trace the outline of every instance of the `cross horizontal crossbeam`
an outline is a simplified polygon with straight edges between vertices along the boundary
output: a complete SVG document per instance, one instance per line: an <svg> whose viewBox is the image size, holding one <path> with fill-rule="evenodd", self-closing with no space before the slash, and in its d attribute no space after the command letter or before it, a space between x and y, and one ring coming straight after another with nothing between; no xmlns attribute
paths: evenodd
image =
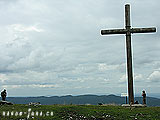
<svg viewBox="0 0 160 120"><path fill-rule="evenodd" d="M127 32L134 33L143 33L156 32L156 28L154 27L150 27L152 28L138 28L124 29L117 29L105 30L101 30L101 34L103 35L114 34L127 34Z"/></svg>

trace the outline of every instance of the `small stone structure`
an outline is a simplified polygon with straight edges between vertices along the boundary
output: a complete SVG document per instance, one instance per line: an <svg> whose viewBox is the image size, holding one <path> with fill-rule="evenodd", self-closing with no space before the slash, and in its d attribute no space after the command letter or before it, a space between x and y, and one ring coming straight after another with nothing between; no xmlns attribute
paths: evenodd
<svg viewBox="0 0 160 120"><path fill-rule="evenodd" d="M13 103L6 101L0 101L0 105L13 105Z"/></svg>

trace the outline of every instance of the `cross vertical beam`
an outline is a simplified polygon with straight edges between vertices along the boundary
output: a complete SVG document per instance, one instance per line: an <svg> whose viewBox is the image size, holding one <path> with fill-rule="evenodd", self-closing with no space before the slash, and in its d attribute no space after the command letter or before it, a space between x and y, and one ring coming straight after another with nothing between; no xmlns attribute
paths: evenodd
<svg viewBox="0 0 160 120"><path fill-rule="evenodd" d="M132 55L131 40L131 35L130 28L131 30L130 19L130 5L126 4L128 5L125 5L125 22L126 26L125 26L127 31L126 34L126 44L127 60L127 66L128 82L128 91L129 103L132 104L134 103L134 99L133 86L133 79L132 64Z"/></svg>

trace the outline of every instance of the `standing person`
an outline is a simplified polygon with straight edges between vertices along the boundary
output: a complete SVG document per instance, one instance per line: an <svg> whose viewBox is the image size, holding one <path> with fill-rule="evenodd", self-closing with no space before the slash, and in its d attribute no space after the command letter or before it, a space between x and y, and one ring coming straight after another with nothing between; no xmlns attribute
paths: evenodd
<svg viewBox="0 0 160 120"><path fill-rule="evenodd" d="M142 92L143 100L143 104L146 105L146 94L144 90Z"/></svg>
<svg viewBox="0 0 160 120"><path fill-rule="evenodd" d="M7 93L5 89L1 92L2 101L5 101L6 99Z"/></svg>

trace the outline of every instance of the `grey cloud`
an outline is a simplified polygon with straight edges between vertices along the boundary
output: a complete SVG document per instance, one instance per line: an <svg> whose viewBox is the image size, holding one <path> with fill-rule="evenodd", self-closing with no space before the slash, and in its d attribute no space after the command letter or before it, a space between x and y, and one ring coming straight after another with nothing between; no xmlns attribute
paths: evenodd
<svg viewBox="0 0 160 120"><path fill-rule="evenodd" d="M63 86L65 88L57 88L53 94L59 94L74 93L82 94L86 92L94 93L99 92L119 92L124 90L125 82L119 87L119 81L126 71L125 35L107 36L100 36L100 29L117 28L124 28L124 4L128 2L131 3L132 21L133 27L139 27L156 26L159 28L159 0L149 1L137 1L125 0L121 1L97 0L93 1L89 0L76 1L72 0L67 1L63 0L59 1L47 1L39 0L38 2L34 0L26 1L28 0L16 0L16 2L6 1L0 1L0 15L1 19L0 26L0 70L1 74L6 74L7 80L3 81L3 85L17 85L37 85L34 89L33 95L36 95L39 90L44 94L46 94L41 88L45 86L37 86L40 85L47 84ZM139 35L133 35L132 40L133 45L134 69L136 74L141 74L144 78L158 68L159 63L157 67L153 63L160 61L159 54L160 47L159 40L159 31L155 34L151 34L147 35L143 34ZM98 69L98 64L105 64L109 66L107 69L102 71ZM20 88L14 88L23 91L27 94L27 90ZM53 92L49 89L47 94L52 94ZM111 66L118 66L111 70ZM23 95L22 91L16 94ZM139 81L139 85L144 85ZM76 88L73 90L70 88Z"/></svg>

